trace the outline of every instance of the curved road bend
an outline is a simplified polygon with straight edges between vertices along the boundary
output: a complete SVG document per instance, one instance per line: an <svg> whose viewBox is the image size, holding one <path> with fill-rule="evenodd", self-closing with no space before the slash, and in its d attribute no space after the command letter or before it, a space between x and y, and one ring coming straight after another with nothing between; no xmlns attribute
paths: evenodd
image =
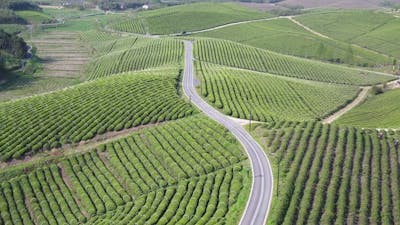
<svg viewBox="0 0 400 225"><path fill-rule="evenodd" d="M240 222L241 225L264 225L270 208L272 196L273 184L273 179L272 170L268 159L264 151L259 145L245 129L209 105L197 94L194 83L193 52L193 44L189 41L184 41L185 47L185 64L183 80L183 88L184 92L197 107L207 115L227 128L238 139L245 149L251 161L253 180L250 196L244 213Z"/></svg>

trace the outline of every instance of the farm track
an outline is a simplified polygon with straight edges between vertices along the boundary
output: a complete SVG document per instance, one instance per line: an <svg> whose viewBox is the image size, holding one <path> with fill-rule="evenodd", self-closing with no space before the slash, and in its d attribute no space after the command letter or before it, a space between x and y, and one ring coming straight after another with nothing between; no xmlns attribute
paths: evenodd
<svg viewBox="0 0 400 225"><path fill-rule="evenodd" d="M326 118L322 121L323 124L327 124L331 123L358 105L367 97L368 92L371 88L370 86L368 87L363 87L361 91L355 99L350 103L343 108L336 112L330 116Z"/></svg>
<svg viewBox="0 0 400 225"><path fill-rule="evenodd" d="M197 94L194 81L193 48L191 41L185 41L185 64L183 80L183 89L186 96L188 96L192 103L194 104L208 116L221 124L229 130L238 139L245 149L251 161L252 169L253 181L250 196L245 210L241 220L240 224L246 225L265 224L271 204L273 185L273 176L271 167L268 159L264 151L260 146L245 129L226 116L221 113L208 104Z"/></svg>
<svg viewBox="0 0 400 225"><path fill-rule="evenodd" d="M336 120L341 116L343 115L358 105L363 101L366 99L368 92L372 87L373 86L369 86L365 87L362 87L362 90L356 98L350 103L343 108L326 118L322 121L323 124L327 124L331 123ZM400 79L397 79L387 83L387 88L388 90L400 88Z"/></svg>
<svg viewBox="0 0 400 225"><path fill-rule="evenodd" d="M342 41L339 41L316 31L309 27L303 24L297 20L292 16L287 16L289 17L285 17L297 25L314 34L320 37L334 41L340 42ZM378 51L372 50L371 49L352 43L349 44L355 47L360 48L361 48L372 53L378 54L383 56L391 58L389 57L392 57L388 55L381 52L376 52Z"/></svg>
<svg viewBox="0 0 400 225"><path fill-rule="evenodd" d="M237 25L255 22L264 21L275 20L277 19L288 18L288 16L277 16L279 17L274 17L258 19L249 20L237 22L230 23L209 28L201 30L193 31L189 31L184 35L188 35L200 33L216 30L223 28L232 26ZM160 35L144 34L139 34L121 31L116 30L107 26L103 28L103 29L108 32L118 33L125 36L136 35L151 38L156 38L174 36L180 36L183 34L181 33L176 33Z"/></svg>

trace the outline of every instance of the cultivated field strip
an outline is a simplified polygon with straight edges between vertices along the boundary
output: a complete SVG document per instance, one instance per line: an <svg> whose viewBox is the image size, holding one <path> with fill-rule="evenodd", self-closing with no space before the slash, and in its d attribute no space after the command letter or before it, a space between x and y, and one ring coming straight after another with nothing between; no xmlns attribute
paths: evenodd
<svg viewBox="0 0 400 225"><path fill-rule="evenodd" d="M89 30L80 33L79 36L80 39L85 42L89 42L91 44L94 42L108 41L118 39L120 38L120 36L114 33L109 32L105 31L97 30Z"/></svg>
<svg viewBox="0 0 400 225"><path fill-rule="evenodd" d="M290 55L321 60L336 63L342 63L363 66L370 66L391 64L390 58L374 52L363 49L363 48L350 45L344 42L332 40L319 36L305 29L287 18L282 18L278 19L273 19L265 21L261 21L248 23L231 26L202 33L194 34L198 36L229 40L259 48Z"/></svg>
<svg viewBox="0 0 400 225"><path fill-rule="evenodd" d="M229 41L213 39L197 39L194 44L195 56L197 60L229 66L263 72L279 75L317 81L342 84L363 85L369 85L389 81L395 78L391 76L385 76L371 72L363 71L346 67L304 59L283 55L269 51L256 48Z"/></svg>
<svg viewBox="0 0 400 225"><path fill-rule="evenodd" d="M112 25L112 28L119 31L128 32L136 34L146 34L146 25L144 24L144 20L138 17L137 18L126 20L128 21L120 22L116 23Z"/></svg>
<svg viewBox="0 0 400 225"><path fill-rule="evenodd" d="M54 77L73 78L81 78L85 65L89 60L89 49L83 47L79 40L79 34L72 32L50 32L31 40L32 44L37 48L37 55L41 60L43 64L43 75ZM70 67L71 63L75 66Z"/></svg>
<svg viewBox="0 0 400 225"><path fill-rule="evenodd" d="M244 178L250 176L243 163L247 158L234 137L221 126L203 117L196 117L141 130L128 137L100 146L86 153L68 157L57 164L52 164L37 168L25 175L16 176L0 183L0 224L107 224L111 221L126 224L225 224L230 209L236 202L239 194L243 191ZM201 155L215 157L207 162ZM140 191L131 187L131 183L141 187ZM173 131L177 132L168 136L165 132ZM179 145L169 145L177 141L181 141Z"/></svg>
<svg viewBox="0 0 400 225"><path fill-rule="evenodd" d="M313 122L302 122L276 129L260 128L262 142L279 167L280 178L279 183L279 193L271 215L270 224L399 224L400 218L400 208L399 155L398 150L394 145L394 138L383 135L381 139L377 130L364 130L355 128L321 124Z"/></svg>
<svg viewBox="0 0 400 225"><path fill-rule="evenodd" d="M159 43L160 41L155 39L147 38L136 36L137 37L132 37L116 39L100 42L91 42L95 45L96 51L100 56L103 55L116 52L121 52L129 49L136 48L145 47L153 43Z"/></svg>
<svg viewBox="0 0 400 225"><path fill-rule="evenodd" d="M211 224L225 224L227 214L232 206L235 202L243 186L243 177L241 165L237 165L189 180L183 180L174 186L163 189L159 189L137 198L134 202L130 202L123 207L117 209L114 213L99 217L90 221L91 224L109 224L110 220L121 224Z"/></svg>
<svg viewBox="0 0 400 225"><path fill-rule="evenodd" d="M197 73L201 78L201 94L214 106L220 109L226 114L238 118L249 119L251 114L252 119L260 121L289 120L296 120L298 121L319 119L345 105L357 95L358 91L357 87L350 86L329 84L284 78L264 73L255 72L242 70L205 63L197 63Z"/></svg>
<svg viewBox="0 0 400 225"><path fill-rule="evenodd" d="M349 125L367 128L387 128L398 129L400 126L400 108L398 100L400 96L400 89L393 90L389 90L382 94L377 95L369 97L365 101L358 105L348 112L339 118L334 122L338 124Z"/></svg>
<svg viewBox="0 0 400 225"><path fill-rule="evenodd" d="M85 83L68 89L41 96L0 104L0 156L3 161L13 158L19 158L29 152L33 154L38 151L46 149L56 148L69 143L77 143L81 141L90 139L97 135L101 135L109 131L117 131L127 128L181 118L192 114L193 110L179 95L177 80L179 72L176 68L152 70L134 73L129 73Z"/></svg>
<svg viewBox="0 0 400 225"><path fill-rule="evenodd" d="M142 39L138 41L137 38L117 40L110 45L106 45L106 50L107 54L103 54L92 61L88 67L88 79L93 79L123 72L158 67L165 65L177 65L181 62L183 51L183 45L181 41L170 39L155 39L150 41Z"/></svg>
<svg viewBox="0 0 400 225"><path fill-rule="evenodd" d="M254 10L231 3L209 3L204 2L190 5L179 5L171 7L167 7L156 10L144 11L137 13L136 16L120 22L112 24L112 28L126 32L142 34L148 33L153 34L162 34L166 35L171 34L176 34L184 32L196 31L214 27L230 23L270 17L270 15L260 11Z"/></svg>

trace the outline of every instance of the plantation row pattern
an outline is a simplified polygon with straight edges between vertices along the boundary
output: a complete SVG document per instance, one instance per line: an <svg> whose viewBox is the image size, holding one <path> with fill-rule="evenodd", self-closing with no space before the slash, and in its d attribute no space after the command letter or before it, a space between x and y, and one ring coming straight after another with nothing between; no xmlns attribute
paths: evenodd
<svg viewBox="0 0 400 225"><path fill-rule="evenodd" d="M178 119L192 114L194 109L179 96L177 90L178 69L174 68L133 73L129 73L88 82L63 91L2 104L0 104L0 158L4 161L13 158L19 158L27 152L36 152L43 149L51 149L70 143L77 143L81 141L90 139L97 135L101 135L109 131L117 131L146 124Z"/></svg>
<svg viewBox="0 0 400 225"><path fill-rule="evenodd" d="M294 120L298 121L320 119L342 107L355 98L358 92L358 88L353 86L338 85L295 80L258 72L247 71L205 63L197 63L197 74L201 76L201 93L211 104L220 109L226 114L235 117L245 119L250 119L261 121L288 120Z"/></svg>
<svg viewBox="0 0 400 225"><path fill-rule="evenodd" d="M398 224L400 220L400 212L399 153L394 144L394 138L386 136L381 138L377 130L365 130L349 127L330 125L324 125L314 122L303 122L283 129L263 129L262 141L279 168L280 177L279 184L279 196L272 210L270 224Z"/></svg>
<svg viewBox="0 0 400 225"><path fill-rule="evenodd" d="M185 32L196 31L234 22L263 18L271 16L258 10L251 9L231 3L219 3L199 2L201 3L189 4L191 5L184 4L170 7L166 7L155 10L142 11L124 21L112 24L113 29L131 33L144 34L146 33L164 35L181 33Z"/></svg>
<svg viewBox="0 0 400 225"><path fill-rule="evenodd" d="M181 41L169 39L159 39L145 42L146 44L135 46L136 39L129 39L126 41L125 40L117 41L122 43L122 50L111 51L110 53L101 55L102 56L96 58L89 64L87 69L88 73L88 78L89 80L107 76L114 74L131 71L164 66L165 65L177 65L182 61L183 46ZM116 43L113 45L121 45Z"/></svg>
<svg viewBox="0 0 400 225"><path fill-rule="evenodd" d="M362 85L368 85L380 83L395 79L391 76L380 75L373 72L368 72L336 65L314 61L283 55L266 50L264 50L229 41L213 39L199 39L195 41L194 55L196 59L201 61L256 71L265 72L273 74L297 78L318 81L341 84Z"/></svg>
<svg viewBox="0 0 400 225"><path fill-rule="evenodd" d="M224 39L244 44L263 49L269 50L280 53L336 63L342 63L360 66L374 66L391 64L390 58L374 52L366 50L360 47L354 46L344 42L324 38L310 32L286 18L239 24L205 32L194 34L196 36Z"/></svg>
<svg viewBox="0 0 400 225"><path fill-rule="evenodd" d="M126 21L122 22L117 22L119 23L112 24L112 28L119 31L128 32L138 34L146 34L146 26L143 19L136 17L137 18L130 19Z"/></svg>
<svg viewBox="0 0 400 225"><path fill-rule="evenodd" d="M139 131L128 137L104 144L86 153L68 157L57 164L51 164L34 170L26 175L20 175L0 183L0 224L107 224L111 220L123 224L206 224L224 224L225 217L243 189L243 178L249 179L248 169L244 168L243 161L247 159L233 136L226 130L214 122L202 117L197 117L169 123ZM214 156L213 160L208 162L199 155L201 154L209 158ZM129 182L134 182L140 190L131 187ZM177 132L168 136L165 132ZM177 141L181 141L179 145L171 144ZM185 149L191 152L186 154Z"/></svg>

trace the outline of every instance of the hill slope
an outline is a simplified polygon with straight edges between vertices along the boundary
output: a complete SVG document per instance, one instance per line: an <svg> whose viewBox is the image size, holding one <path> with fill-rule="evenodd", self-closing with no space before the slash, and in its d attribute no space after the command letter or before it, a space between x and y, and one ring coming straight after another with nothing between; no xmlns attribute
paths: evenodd
<svg viewBox="0 0 400 225"><path fill-rule="evenodd" d="M366 101L342 116L334 123L342 124L365 127L368 128L393 128L400 129L400 107L399 103L400 95L400 90L398 89L385 92L385 93L370 97Z"/></svg>
<svg viewBox="0 0 400 225"><path fill-rule="evenodd" d="M197 60L233 67L241 68L284 76L311 80L342 84L367 85L389 81L394 79L394 76L385 76L372 72L364 71L336 65L289 56L276 53L229 41L214 39L199 39L195 41L195 56Z"/></svg>
<svg viewBox="0 0 400 225"><path fill-rule="evenodd" d="M194 4L187 4L159 9L140 13L134 18L130 19L125 22L116 24L112 27L116 29L128 32L137 33L144 33L147 29L150 34L170 34L200 30L234 22L269 17L269 15L263 12L245 8L233 3L196 3Z"/></svg>

